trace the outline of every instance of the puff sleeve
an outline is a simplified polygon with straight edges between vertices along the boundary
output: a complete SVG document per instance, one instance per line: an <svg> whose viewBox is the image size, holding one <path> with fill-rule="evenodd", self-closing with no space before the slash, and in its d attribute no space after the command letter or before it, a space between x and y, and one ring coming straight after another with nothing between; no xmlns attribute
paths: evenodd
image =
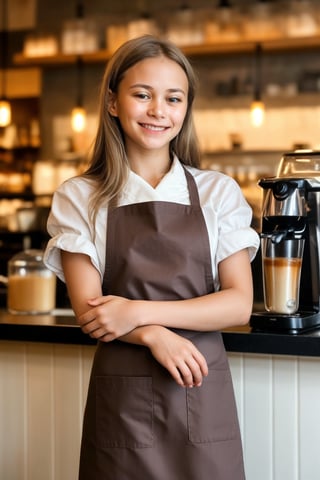
<svg viewBox="0 0 320 480"><path fill-rule="evenodd" d="M65 182L58 188L53 197L50 214L48 218L47 227L48 232L51 237L47 245L44 256L44 261L47 267L53 271L63 281L65 281L61 263L61 250L85 254L89 256L92 263L102 275L101 262L93 238L93 229L89 221L88 200L92 187L89 182L79 176Z"/></svg>

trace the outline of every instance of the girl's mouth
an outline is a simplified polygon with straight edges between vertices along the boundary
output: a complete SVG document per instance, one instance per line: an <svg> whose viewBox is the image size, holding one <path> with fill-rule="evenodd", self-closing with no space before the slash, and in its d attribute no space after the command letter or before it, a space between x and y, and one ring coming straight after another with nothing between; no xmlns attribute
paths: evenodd
<svg viewBox="0 0 320 480"><path fill-rule="evenodd" d="M156 132L160 132L165 131L168 127L152 125L150 124L145 124L144 123L140 124L142 127L148 130L154 131Z"/></svg>

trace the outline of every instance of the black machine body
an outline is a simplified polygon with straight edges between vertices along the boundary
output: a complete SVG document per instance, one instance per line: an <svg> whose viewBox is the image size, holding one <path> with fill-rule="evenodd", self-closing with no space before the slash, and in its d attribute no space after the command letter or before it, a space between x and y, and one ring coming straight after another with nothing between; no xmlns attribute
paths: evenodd
<svg viewBox="0 0 320 480"><path fill-rule="evenodd" d="M312 152L311 154L292 152L284 155L277 176L260 180L259 184L263 190L263 197L261 231L261 236L269 236L275 244L289 238L304 238L304 246L301 271L299 303L298 311L292 314L287 314L264 311L253 312L250 322L252 328L257 331L272 331L298 334L315 328L320 327L320 178L320 152ZM298 161L302 162L303 171ZM319 178L317 175L319 169Z"/></svg>

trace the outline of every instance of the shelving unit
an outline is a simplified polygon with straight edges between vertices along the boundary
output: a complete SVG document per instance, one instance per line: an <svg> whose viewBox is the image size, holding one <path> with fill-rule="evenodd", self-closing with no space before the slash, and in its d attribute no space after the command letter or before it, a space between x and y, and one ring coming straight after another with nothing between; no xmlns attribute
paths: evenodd
<svg viewBox="0 0 320 480"><path fill-rule="evenodd" d="M79 57L89 66L107 63L113 53L106 48L92 53L86 53L81 55L60 53L54 56L38 57L27 57L21 53L17 53L12 60L17 67L25 67L36 66L44 70L44 75L51 75L52 69L59 67L75 67ZM224 57L241 55L246 56L254 54L258 40L232 41L216 43L206 43L180 47L189 58L198 59L205 59L205 66L208 59L219 59L216 63L220 65L220 58L224 63ZM258 41L262 47L262 51L271 55L279 53L289 55L320 52L320 35L315 36L276 38ZM207 108L218 109L227 106L231 108L247 108L251 100L251 94L246 92L232 95L219 95L213 93L213 82L210 86L211 98L204 104L198 103L198 109ZM269 108L287 106L291 104L298 106L313 106L315 102L315 96L319 92L300 92L290 96L285 94L269 95L265 92L264 99ZM241 152L227 151L226 155L240 157L244 155L254 157L259 156L263 157L267 154L242 150ZM203 152L206 158L214 156L214 152ZM223 157L223 152L216 152L215 158ZM59 71L60 79L65 75L63 68ZM270 152L270 157L278 157L277 153ZM266 61L272 62L269 57Z"/></svg>
<svg viewBox="0 0 320 480"><path fill-rule="evenodd" d="M12 200L17 199L27 201L34 201L35 197L35 196L32 191L19 192L15 192L7 191L3 190L2 192L0 189L0 201L1 199Z"/></svg>
<svg viewBox="0 0 320 480"><path fill-rule="evenodd" d="M196 45L185 46L181 48L188 57L200 56L210 56L226 54L236 54L253 53L257 43L261 44L263 50L269 52L280 52L300 50L320 50L320 36L309 36L311 37L291 38L284 38L265 40L231 42L219 43L207 43ZM96 52L78 55L74 54L60 54L52 56L40 57L27 57L21 53L15 54L13 60L15 65L20 66L47 66L70 65L75 64L80 56L85 63L102 63L108 61L113 53L108 50L100 50Z"/></svg>

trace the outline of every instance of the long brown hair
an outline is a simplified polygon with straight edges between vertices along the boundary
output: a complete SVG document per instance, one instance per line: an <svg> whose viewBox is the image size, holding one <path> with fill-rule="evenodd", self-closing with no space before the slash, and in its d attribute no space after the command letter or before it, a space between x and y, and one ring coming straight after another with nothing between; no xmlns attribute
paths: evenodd
<svg viewBox="0 0 320 480"><path fill-rule="evenodd" d="M127 70L142 60L163 56L176 62L184 71L188 80L188 106L183 125L178 135L170 143L170 154L175 154L184 164L198 167L200 162L200 153L192 116L192 105L194 100L196 85L196 80L194 72L189 62L180 49L170 42L156 38L150 35L146 35L125 42L114 54L107 65L102 82L100 93L100 104L98 128L87 170L82 175L95 181L94 193L90 199L93 225L101 203L106 201L113 206L127 179L129 168L121 126L117 118L112 116L108 111L109 97L110 92L116 93L119 85Z"/></svg>

